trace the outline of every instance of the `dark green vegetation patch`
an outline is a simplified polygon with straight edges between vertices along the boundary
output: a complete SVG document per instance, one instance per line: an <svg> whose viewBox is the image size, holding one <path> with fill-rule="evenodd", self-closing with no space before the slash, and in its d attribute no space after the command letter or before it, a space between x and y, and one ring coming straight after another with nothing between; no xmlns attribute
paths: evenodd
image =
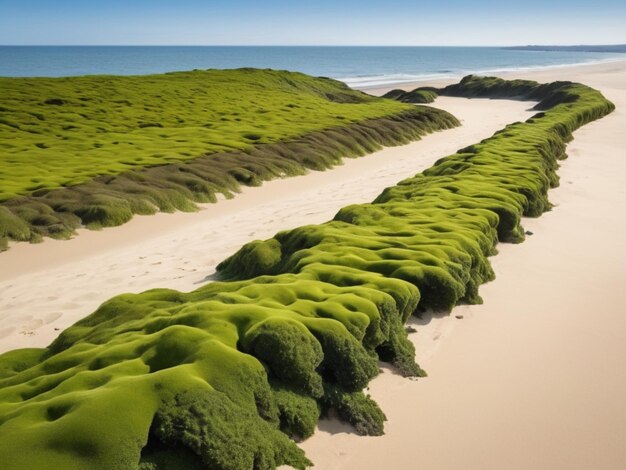
<svg viewBox="0 0 626 470"><path fill-rule="evenodd" d="M89 316L67 329L46 349L15 350L0 356L0 461L5 469L73 468L168 468L270 469L285 463L301 469L310 463L289 437L309 437L321 412L331 408L363 434L381 434L385 417L376 404L361 391L378 372L378 359L392 362L403 375L424 375L414 361L414 351L403 325L411 314L428 309L447 311L460 302L479 303L478 286L495 276L486 257L495 253L497 241L522 241L521 216L537 216L550 208L546 192L558 184L556 170L572 132L583 124L608 114L614 106L598 92L580 84L565 83L547 86L538 108L544 110L523 123L514 123L484 141L438 161L433 167L384 191L373 203L345 207L330 222L281 232L271 239L249 243L219 266L223 281L209 284L187 294L164 289L114 297ZM490 95L512 85L499 80L470 77L444 93ZM526 83L532 90L541 85Z"/></svg>
<svg viewBox="0 0 626 470"><path fill-rule="evenodd" d="M438 95L438 91L436 88L428 87L421 87L410 91L406 91L399 89L394 89L383 95L383 98L393 99L400 102L417 104L428 103L432 103Z"/></svg>
<svg viewBox="0 0 626 470"><path fill-rule="evenodd" d="M195 202L214 202L219 192L229 197L243 185L255 185L272 178L302 174L308 169L323 170L339 163L343 157L361 156L387 145L404 144L427 133L459 125L451 114L431 108L418 108L360 93L337 81L281 71L242 69L185 72L135 77L103 76L59 78L0 78L0 250L6 248L8 240L39 241L43 236L68 239L80 225L95 228L124 224L135 214L152 214L158 211L195 210Z"/></svg>

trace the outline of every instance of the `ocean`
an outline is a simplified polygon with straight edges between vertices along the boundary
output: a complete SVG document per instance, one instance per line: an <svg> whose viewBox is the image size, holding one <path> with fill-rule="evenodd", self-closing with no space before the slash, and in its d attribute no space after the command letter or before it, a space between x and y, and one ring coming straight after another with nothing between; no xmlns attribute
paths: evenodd
<svg viewBox="0 0 626 470"><path fill-rule="evenodd" d="M197 69L249 67L283 69L339 79L351 86L361 88L443 78L455 78L467 74L529 69L626 59L626 54L570 51L526 51L489 47L349 47L225 46L0 46L0 76L41 76L52 77L100 74L137 75Z"/></svg>

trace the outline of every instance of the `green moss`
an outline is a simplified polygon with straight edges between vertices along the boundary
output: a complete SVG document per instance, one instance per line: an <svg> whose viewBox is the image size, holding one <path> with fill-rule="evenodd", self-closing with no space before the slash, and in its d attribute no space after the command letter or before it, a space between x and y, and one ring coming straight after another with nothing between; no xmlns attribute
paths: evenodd
<svg viewBox="0 0 626 470"><path fill-rule="evenodd" d="M279 410L280 428L287 435L296 439L305 439L309 437L313 434L320 415L320 410L316 399L309 396L299 394L276 385L274 389L274 397Z"/></svg>
<svg viewBox="0 0 626 470"><path fill-rule="evenodd" d="M135 214L195 210L197 202L215 202L219 193L229 197L243 185L256 185L273 178L302 174L308 169L324 170L341 162L342 158L361 156L387 145L397 145L419 138L426 133L458 125L458 121L448 113L430 108L417 109L352 90L341 82L282 71L243 69L198 71L134 77L97 76L60 78L0 78L0 147L0 245L6 247L7 239L37 241L43 236L68 239L80 225L95 229L123 224Z"/></svg>
<svg viewBox="0 0 626 470"><path fill-rule="evenodd" d="M0 251L6 248L9 239L19 241L26 241L30 240L32 236L29 224L6 208L1 206L0 207Z"/></svg>
<svg viewBox="0 0 626 470"><path fill-rule="evenodd" d="M139 470L202 470L206 468L200 458L194 453L187 448L182 446L166 446L161 443L152 444L157 439L153 439L142 451L142 455L139 465Z"/></svg>
<svg viewBox="0 0 626 470"><path fill-rule="evenodd" d="M110 175L123 173L134 167L144 167L188 160L205 154L250 147L249 139L269 143L344 124L334 116L342 113L351 123L396 114L407 108L352 90L340 82L282 71L240 69L182 72L142 76L92 76L57 78L0 78L2 119L13 123L13 128L0 124L0 140L4 144L0 169L3 178L0 187L0 200L31 193L34 186L48 189L87 181L100 174ZM268 116L261 120L257 116L261 109ZM36 148L35 143L44 144L42 149ZM286 107L296 101L298 107Z"/></svg>
<svg viewBox="0 0 626 470"><path fill-rule="evenodd" d="M430 87L421 87L410 91L406 91L399 89L395 89L388 92L384 95L382 97L406 103L422 104L435 102L434 101L438 95L438 90Z"/></svg>
<svg viewBox="0 0 626 470"><path fill-rule="evenodd" d="M230 470L248 469L269 470L285 464L301 470L311 464L299 449L282 433L268 423L258 424L257 413L245 413L226 396L208 391L206 392L183 392L163 404L156 416L152 431L158 440L167 445L179 445L190 449L200 457L206 468Z"/></svg>
<svg viewBox="0 0 626 470"><path fill-rule="evenodd" d="M324 357L321 345L311 333L300 322L276 318L270 318L250 328L241 342L241 346L244 351L260 359L268 368L271 376L313 397L318 398L323 394L322 381L321 377L316 370Z"/></svg>
<svg viewBox="0 0 626 470"><path fill-rule="evenodd" d="M325 388L324 403L326 408L335 410L338 416L343 420L353 425L357 433L361 435L379 436L383 434L384 424L386 417L375 402L371 398L360 391L356 392L347 392L328 383Z"/></svg>
<svg viewBox="0 0 626 470"><path fill-rule="evenodd" d="M5 468L180 468L269 469L285 463L303 469L310 463L289 437L307 437L313 430L320 409L333 410L362 434L382 434L385 415L362 390L378 371L378 360L391 361L405 375L424 375L413 359L414 351L403 326L411 314L425 310L448 310L460 302L480 303L478 287L495 276L488 260L499 241L522 241L521 216L537 216L551 207L546 192L558 183L556 169L573 130L610 112L614 107L596 91L579 84L554 85L542 99L546 108L524 123L513 123L492 137L437 162L433 167L384 191L373 203L344 207L329 223L301 227L278 233L273 239L248 244L218 266L226 281L208 284L188 294L166 289L117 296L65 331L46 349L19 350L0 355L0 460ZM465 79L455 93L481 89L481 78ZM506 86L485 78L485 86L495 82L497 91Z"/></svg>

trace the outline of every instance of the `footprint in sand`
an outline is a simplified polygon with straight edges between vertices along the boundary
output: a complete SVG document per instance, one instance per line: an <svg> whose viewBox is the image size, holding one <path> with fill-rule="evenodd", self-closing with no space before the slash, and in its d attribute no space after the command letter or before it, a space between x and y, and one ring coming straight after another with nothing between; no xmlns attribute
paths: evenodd
<svg viewBox="0 0 626 470"><path fill-rule="evenodd" d="M79 307L81 306L77 303L73 302L69 302L61 305L61 309L65 310L69 310L74 309Z"/></svg>
<svg viewBox="0 0 626 470"><path fill-rule="evenodd" d="M21 326L20 332L19 333L23 335L31 336L35 334L35 330L39 329L40 327L44 325L44 323L42 319L35 319Z"/></svg>
<svg viewBox="0 0 626 470"><path fill-rule="evenodd" d="M49 324L57 320L62 317L63 314L60 312L55 312L46 315L43 320L44 324Z"/></svg>

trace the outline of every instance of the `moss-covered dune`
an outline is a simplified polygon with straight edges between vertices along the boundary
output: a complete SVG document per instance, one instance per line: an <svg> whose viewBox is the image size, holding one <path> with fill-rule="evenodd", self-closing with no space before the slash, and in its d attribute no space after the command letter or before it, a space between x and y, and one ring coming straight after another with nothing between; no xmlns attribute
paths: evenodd
<svg viewBox="0 0 626 470"><path fill-rule="evenodd" d="M575 92L577 88L574 83L558 81L544 84L529 80L506 80L496 77L483 77L468 75L462 79L459 83L450 85L440 89L432 88L437 94L451 96L459 96L471 98L512 99L540 101L550 97L551 101L537 106L537 109L548 108L558 104L563 104L576 101L579 95ZM586 92L590 89L585 87L577 90Z"/></svg>
<svg viewBox="0 0 626 470"><path fill-rule="evenodd" d="M204 154L247 148L260 143L272 143L309 132L397 113L406 109L350 89L340 82L289 72L252 69L180 72L145 76L93 76L58 78L0 78L1 98L0 138L3 144L2 175L8 180L0 189L0 200L30 193L35 190L78 184L102 174L114 175L133 169L192 159Z"/></svg>
<svg viewBox="0 0 626 470"><path fill-rule="evenodd" d="M546 192L559 182L555 172L573 130L610 112L614 108L599 92L579 84L561 84L544 98L545 109L524 123L514 123L482 142L438 161L433 167L384 191L373 203L345 207L331 222L282 232L269 240L250 243L220 265L223 280L186 294L165 289L115 297L101 306L96 312L64 331L47 349L16 350L0 356L0 460L5 468L159 468L271 469L283 462L302 469L310 463L289 437L310 436L321 411L333 407L362 434L381 434L384 418L382 411L361 390L378 371L378 359L392 362L404 375L422 375L403 326L411 314L427 309L446 311L459 302L479 303L478 285L494 277L487 257L495 252L497 241L522 241L521 215L537 216L550 207ZM473 78L463 81L468 90L487 80Z"/></svg>
<svg viewBox="0 0 626 470"><path fill-rule="evenodd" d="M399 102L420 104L425 103L432 103L438 95L438 91L436 88L428 87L420 87L410 91L406 91L399 89L394 89L386 93L383 98L393 99Z"/></svg>
<svg viewBox="0 0 626 470"><path fill-rule="evenodd" d="M279 176L301 174L308 169L327 169L346 157L365 155L383 146L406 143L426 133L459 125L452 115L432 108L418 108L366 95L334 80L281 71L241 69L183 72L149 76L100 76L57 78L0 78L0 250L9 240L38 241L43 236L67 238L81 225L93 228L123 224L135 214L150 214L157 211L194 210L196 202L212 202L219 192L229 197L241 184L254 185Z"/></svg>

